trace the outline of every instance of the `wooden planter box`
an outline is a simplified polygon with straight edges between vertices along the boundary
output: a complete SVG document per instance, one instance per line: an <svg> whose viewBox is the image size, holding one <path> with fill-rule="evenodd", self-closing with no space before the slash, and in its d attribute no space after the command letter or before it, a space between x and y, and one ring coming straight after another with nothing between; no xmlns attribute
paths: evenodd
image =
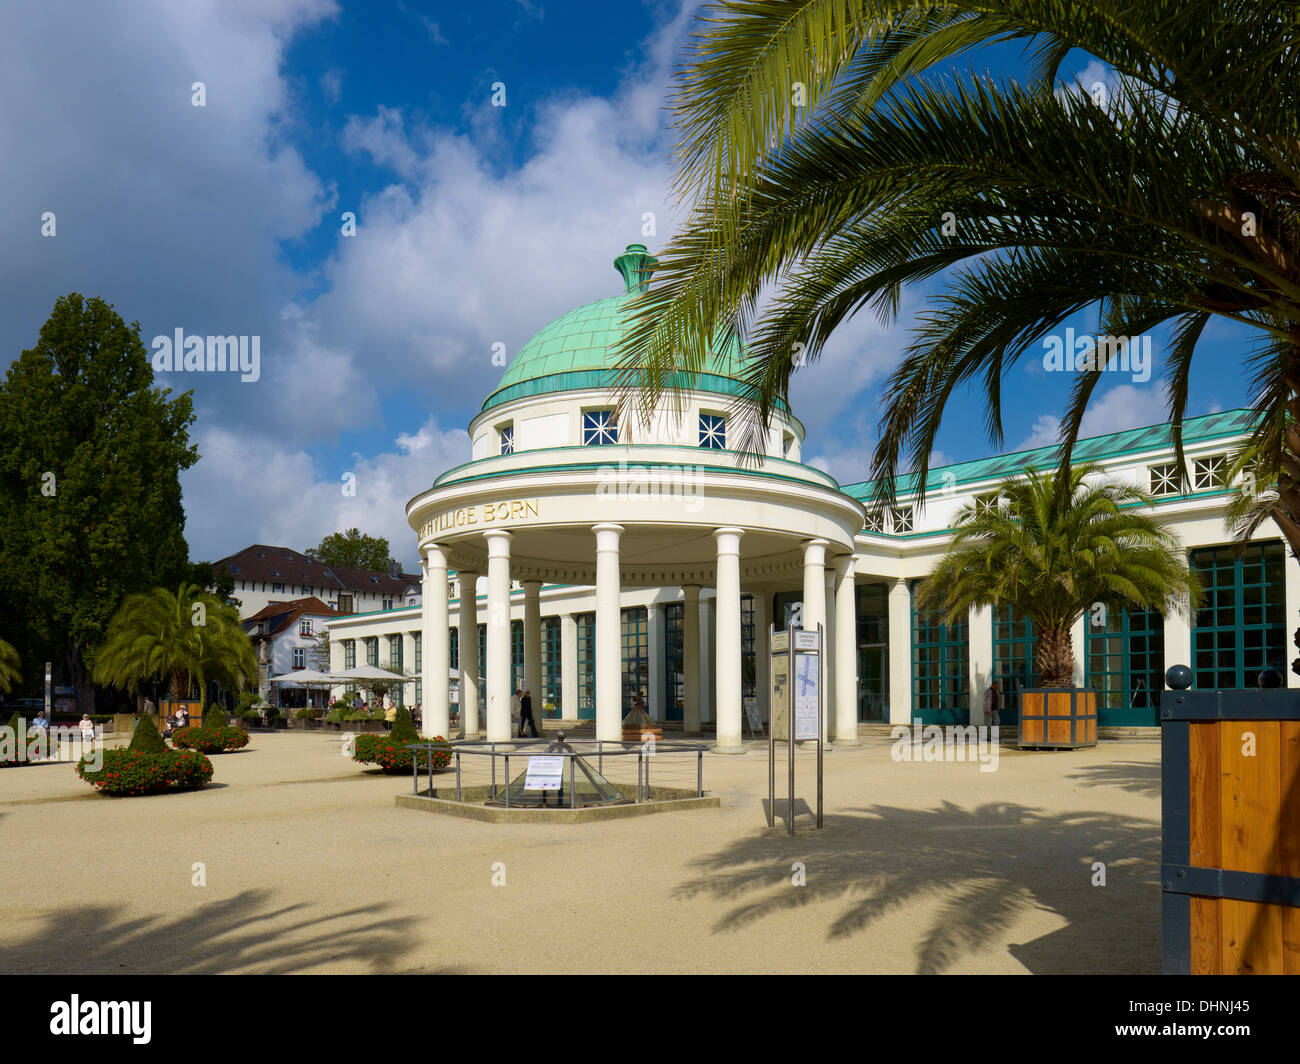
<svg viewBox="0 0 1300 1064"><path fill-rule="evenodd" d="M1300 974L1300 690L1166 691L1162 706L1162 883L1163 969L1166 974Z"/></svg>
<svg viewBox="0 0 1300 1064"><path fill-rule="evenodd" d="M1097 745L1097 702L1095 690L1084 688L1044 688L1023 690L1020 695L1019 729L1018 740L1020 748L1058 748L1071 749Z"/></svg>

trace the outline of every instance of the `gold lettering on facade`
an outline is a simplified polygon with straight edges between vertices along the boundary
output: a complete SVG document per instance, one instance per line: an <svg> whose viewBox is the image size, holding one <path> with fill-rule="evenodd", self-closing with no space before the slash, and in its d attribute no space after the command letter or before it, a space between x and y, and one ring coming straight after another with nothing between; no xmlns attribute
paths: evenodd
<svg viewBox="0 0 1300 1064"><path fill-rule="evenodd" d="M505 522L525 522L540 516L540 499L506 501L458 508L435 515L422 526L421 533L422 538L430 538L438 534L476 526L481 523L487 525Z"/></svg>

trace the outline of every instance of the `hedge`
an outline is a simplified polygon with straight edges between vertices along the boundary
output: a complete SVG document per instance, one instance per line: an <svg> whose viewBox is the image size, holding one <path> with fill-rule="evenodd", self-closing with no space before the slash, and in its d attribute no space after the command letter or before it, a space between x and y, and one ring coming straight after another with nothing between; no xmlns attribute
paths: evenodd
<svg viewBox="0 0 1300 1064"><path fill-rule="evenodd" d="M76 769L79 776L102 792L114 796L134 796L175 791L198 790L213 777L213 766L206 756L191 750L163 750L157 753L127 748L102 751L102 767L97 770L87 769L85 757L81 758Z"/></svg>
<svg viewBox="0 0 1300 1064"><path fill-rule="evenodd" d="M213 725L205 723L202 727L188 726L174 731L170 740L177 748L197 750L205 754L223 753L244 748L250 742L247 730L226 724Z"/></svg>

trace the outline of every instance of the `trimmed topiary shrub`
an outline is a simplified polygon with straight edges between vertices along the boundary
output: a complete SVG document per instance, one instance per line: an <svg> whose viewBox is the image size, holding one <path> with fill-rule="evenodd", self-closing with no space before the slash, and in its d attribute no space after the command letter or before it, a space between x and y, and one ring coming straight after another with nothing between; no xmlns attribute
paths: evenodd
<svg viewBox="0 0 1300 1064"><path fill-rule="evenodd" d="M8 739L0 753L0 767L14 767L33 763L28 759L26 749L20 749L19 739L23 732L22 716L16 710L9 721L7 726L9 730ZM12 742L12 750L8 747Z"/></svg>
<svg viewBox="0 0 1300 1064"><path fill-rule="evenodd" d="M212 706L207 708L203 715L202 722L204 727L215 726L225 726L229 725L229 717L224 708L217 706Z"/></svg>
<svg viewBox="0 0 1300 1064"><path fill-rule="evenodd" d="M395 741L411 742L420 740L419 734L408 709L404 705L398 707L392 728L388 734L391 739Z"/></svg>
<svg viewBox="0 0 1300 1064"><path fill-rule="evenodd" d="M149 714L142 714L137 720L132 737L127 749L144 753L161 753L167 751L167 746L159 732L153 717Z"/></svg>
<svg viewBox="0 0 1300 1064"><path fill-rule="evenodd" d="M98 769L87 769L85 757L81 758L76 769L78 776L104 793L114 796L131 796L200 789L213 777L213 766L206 756L191 750L164 750L151 752L128 747L102 751L102 766Z"/></svg>
<svg viewBox="0 0 1300 1064"><path fill-rule="evenodd" d="M374 764L376 757L376 750L380 736L376 733L360 733L355 736L353 743L353 760L366 764Z"/></svg>
<svg viewBox="0 0 1300 1064"><path fill-rule="evenodd" d="M192 749L205 754L223 753L244 748L249 743L249 735L246 730L226 724L213 725L205 723L202 727L189 726L175 731L172 736L172 742L177 748Z"/></svg>

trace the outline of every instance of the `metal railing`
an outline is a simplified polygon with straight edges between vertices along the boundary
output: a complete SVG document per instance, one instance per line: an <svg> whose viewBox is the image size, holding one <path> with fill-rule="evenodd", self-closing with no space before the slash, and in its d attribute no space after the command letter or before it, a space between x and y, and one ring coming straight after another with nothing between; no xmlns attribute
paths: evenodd
<svg viewBox="0 0 1300 1064"><path fill-rule="evenodd" d="M490 788L489 795L497 796L497 759L502 760L504 806L510 808L510 758L544 753L550 757L568 758L570 808L576 808L575 769L572 758L595 759L597 772L616 787L615 770L622 758L636 757L636 803L652 799L651 763L662 755L695 754L694 790L697 797L703 797L703 756L708 748L706 744L681 742L628 742L601 740L562 740L572 750L564 751L549 750L555 740L548 738L496 742L485 740L461 740L439 743L411 743L413 795L419 795L422 754L430 795L434 789L435 762L439 753L449 753L455 761L456 801L462 801L467 775L476 781L485 777ZM660 787L684 783L678 762L664 765L655 775ZM468 767L478 769L482 762L475 759L489 758L490 766L481 775ZM612 759L611 772L606 774L605 758Z"/></svg>

